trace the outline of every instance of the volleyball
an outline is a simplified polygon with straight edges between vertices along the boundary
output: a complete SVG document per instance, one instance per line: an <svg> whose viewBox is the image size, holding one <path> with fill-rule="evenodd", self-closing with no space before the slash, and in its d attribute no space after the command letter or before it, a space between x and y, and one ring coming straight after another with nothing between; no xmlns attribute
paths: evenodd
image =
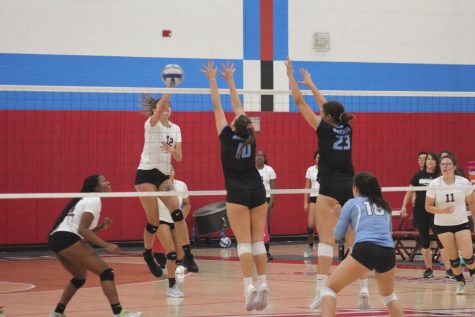
<svg viewBox="0 0 475 317"><path fill-rule="evenodd" d="M223 237L221 238L219 243L220 247L225 248L227 248L231 247L232 242L230 238L228 237Z"/></svg>
<svg viewBox="0 0 475 317"><path fill-rule="evenodd" d="M178 85L183 81L184 77L184 72L181 66L180 66L176 64L170 64L165 66L162 72L162 79L165 84L170 87L173 87Z"/></svg>

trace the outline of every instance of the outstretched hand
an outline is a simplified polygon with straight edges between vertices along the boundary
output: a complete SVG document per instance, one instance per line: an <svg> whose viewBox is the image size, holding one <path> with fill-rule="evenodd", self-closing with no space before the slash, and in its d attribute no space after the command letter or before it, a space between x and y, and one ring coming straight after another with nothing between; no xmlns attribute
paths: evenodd
<svg viewBox="0 0 475 317"><path fill-rule="evenodd" d="M207 65L203 65L201 70L205 75L208 80L215 79L216 77L217 67L215 66L213 61L209 60Z"/></svg>
<svg viewBox="0 0 475 317"><path fill-rule="evenodd" d="M293 76L293 67L292 62L290 58L291 57L287 57L285 64L287 71L287 75L289 78Z"/></svg>
<svg viewBox="0 0 475 317"><path fill-rule="evenodd" d="M298 84L300 84L304 85L308 87L310 87L313 83L310 72L307 69L301 68L300 67L299 71L302 76L302 81L298 82Z"/></svg>
<svg viewBox="0 0 475 317"><path fill-rule="evenodd" d="M235 68L234 64L228 61L226 64L221 64L223 71L220 71L220 73L226 81L233 79L234 71L235 73Z"/></svg>

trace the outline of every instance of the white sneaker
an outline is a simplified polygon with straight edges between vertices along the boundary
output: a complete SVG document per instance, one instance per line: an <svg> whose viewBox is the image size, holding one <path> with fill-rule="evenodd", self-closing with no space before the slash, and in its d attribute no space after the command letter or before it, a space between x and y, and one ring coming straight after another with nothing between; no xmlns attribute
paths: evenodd
<svg viewBox="0 0 475 317"><path fill-rule="evenodd" d="M258 310L262 310L266 308L267 306L269 289L267 285L262 285L264 286L260 286L258 290L257 297L255 305L255 309Z"/></svg>
<svg viewBox="0 0 475 317"><path fill-rule="evenodd" d="M313 301L310 305L309 308L310 310L314 310L320 307L321 303L321 297L319 293L315 296L315 297Z"/></svg>
<svg viewBox="0 0 475 317"><path fill-rule="evenodd" d="M464 295L465 293L464 288L465 290L465 282L463 281L457 281L456 289L455 294L458 295Z"/></svg>
<svg viewBox="0 0 475 317"><path fill-rule="evenodd" d="M361 292L359 295L358 309L361 310L369 310L369 294L364 292Z"/></svg>
<svg viewBox="0 0 475 317"><path fill-rule="evenodd" d="M64 314L59 313L55 312L51 312L49 316L50 317L66 317L66 315Z"/></svg>
<svg viewBox="0 0 475 317"><path fill-rule="evenodd" d="M141 312L131 312L123 309L120 314L114 314L113 317L141 317L143 313Z"/></svg>
<svg viewBox="0 0 475 317"><path fill-rule="evenodd" d="M258 291L253 285L250 285L246 291L245 289L245 306L247 311L251 311L255 309L256 299L257 299Z"/></svg>
<svg viewBox="0 0 475 317"><path fill-rule="evenodd" d="M176 283L173 287L169 288L168 287L167 293L167 297L176 298L183 298L184 296L183 292L181 292L178 288L177 284Z"/></svg>
<svg viewBox="0 0 475 317"><path fill-rule="evenodd" d="M185 273L185 267L181 265L177 266L176 269L175 274L180 275L184 275Z"/></svg>
<svg viewBox="0 0 475 317"><path fill-rule="evenodd" d="M309 246L308 245L304 253L303 257L306 258L310 257L312 255L313 247Z"/></svg>

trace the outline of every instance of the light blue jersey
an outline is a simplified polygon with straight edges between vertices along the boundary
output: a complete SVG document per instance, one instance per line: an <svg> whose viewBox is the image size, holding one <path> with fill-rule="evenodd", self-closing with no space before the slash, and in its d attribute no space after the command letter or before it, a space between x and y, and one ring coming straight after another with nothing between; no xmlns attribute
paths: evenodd
<svg viewBox="0 0 475 317"><path fill-rule="evenodd" d="M343 239L350 224L355 234L355 244L363 241L370 242L385 247L394 247L394 243L392 237L392 230L391 213L370 203L367 197L357 197L349 200L344 204L337 224L334 229L334 233L335 239L339 240Z"/></svg>

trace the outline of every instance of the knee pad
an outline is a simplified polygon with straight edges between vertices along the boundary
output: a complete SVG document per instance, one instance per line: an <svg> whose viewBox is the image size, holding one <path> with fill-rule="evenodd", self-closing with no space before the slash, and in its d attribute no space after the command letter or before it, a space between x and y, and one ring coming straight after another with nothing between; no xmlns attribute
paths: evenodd
<svg viewBox="0 0 475 317"><path fill-rule="evenodd" d="M310 235L314 233L314 229L312 228L307 228L307 232L306 230L307 235Z"/></svg>
<svg viewBox="0 0 475 317"><path fill-rule="evenodd" d="M318 257L321 256L325 256L333 258L333 246L323 243L319 243L318 246L318 253Z"/></svg>
<svg viewBox="0 0 475 317"><path fill-rule="evenodd" d="M458 256L457 258L452 260L453 259L450 259L450 263L452 268L456 268L460 266L461 262L460 264L460 259Z"/></svg>
<svg viewBox="0 0 475 317"><path fill-rule="evenodd" d="M336 293L330 288L326 286L324 286L321 288L320 295L322 299L325 296L330 296L334 298L336 298Z"/></svg>
<svg viewBox="0 0 475 317"><path fill-rule="evenodd" d="M392 301L399 300L394 292L388 296L382 297L384 296L380 296L380 299L384 306L388 306L388 304Z"/></svg>
<svg viewBox="0 0 475 317"><path fill-rule="evenodd" d="M150 234L155 234L158 230L158 226L153 225L149 223L147 223L146 228L147 232L152 233Z"/></svg>
<svg viewBox="0 0 475 317"><path fill-rule="evenodd" d="M176 261L177 259L177 253L173 251L174 252L170 252L166 254L167 259L169 260Z"/></svg>
<svg viewBox="0 0 475 317"><path fill-rule="evenodd" d="M177 209L171 213L171 217L174 222L176 222L180 221L184 219L183 213L181 209Z"/></svg>
<svg viewBox="0 0 475 317"><path fill-rule="evenodd" d="M112 268L109 268L105 270L99 275L101 281L114 281L114 272Z"/></svg>
<svg viewBox="0 0 475 317"><path fill-rule="evenodd" d="M267 253L265 245L263 241L261 241L252 244L252 253L254 256L262 254L266 254Z"/></svg>
<svg viewBox="0 0 475 317"><path fill-rule="evenodd" d="M78 279L72 278L70 281L70 283L78 289L82 287L85 283L86 280L84 279Z"/></svg>
<svg viewBox="0 0 475 317"><path fill-rule="evenodd" d="M250 243L238 243L237 246L237 252L239 257L244 254L247 253L251 253L252 255L252 248Z"/></svg>
<svg viewBox="0 0 475 317"><path fill-rule="evenodd" d="M467 259L464 258L464 262L469 265L473 264L474 262L474 256L472 255L473 256Z"/></svg>

